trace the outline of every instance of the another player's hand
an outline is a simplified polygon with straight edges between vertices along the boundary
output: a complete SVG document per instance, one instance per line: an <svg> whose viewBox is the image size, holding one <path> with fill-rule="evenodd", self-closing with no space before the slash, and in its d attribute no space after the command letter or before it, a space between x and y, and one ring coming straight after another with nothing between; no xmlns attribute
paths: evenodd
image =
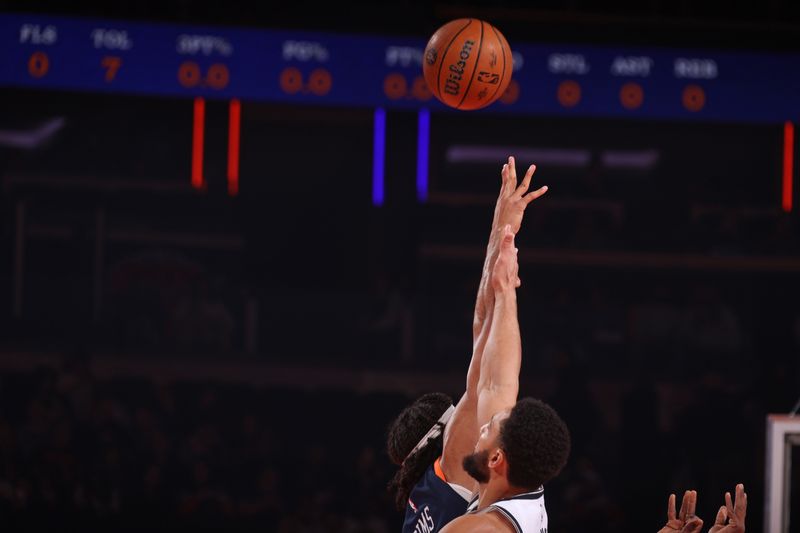
<svg viewBox="0 0 800 533"><path fill-rule="evenodd" d="M501 171L502 183L495 209L493 224L493 232L501 231L506 224L510 224L512 232L516 234L520 229L526 207L534 200L545 194L549 188L545 186L527 193L536 168L535 164L529 167L521 182L517 185L517 177L514 157L510 156Z"/></svg>
<svg viewBox="0 0 800 533"><path fill-rule="evenodd" d="M520 286L521 282L518 276L518 261L517 259L518 251L514 243L514 239L515 235L509 223L502 228L503 235L498 256L492 271L492 285L495 291L503 291L512 290Z"/></svg>
<svg viewBox="0 0 800 533"><path fill-rule="evenodd" d="M668 519L667 524L657 533L672 533L676 532L685 533L700 533L704 521L695 515L696 504L697 500L697 492L687 490L684 494L680 510L677 514L676 511L676 497L674 493L670 495L668 501Z"/></svg>
<svg viewBox="0 0 800 533"><path fill-rule="evenodd" d="M745 522L747 507L747 494L745 493L743 484L738 484L735 489L735 499L733 505L731 501L731 496L728 491L725 495L725 505L720 508L717 514L714 525L709 531L709 533L744 533L745 529Z"/></svg>

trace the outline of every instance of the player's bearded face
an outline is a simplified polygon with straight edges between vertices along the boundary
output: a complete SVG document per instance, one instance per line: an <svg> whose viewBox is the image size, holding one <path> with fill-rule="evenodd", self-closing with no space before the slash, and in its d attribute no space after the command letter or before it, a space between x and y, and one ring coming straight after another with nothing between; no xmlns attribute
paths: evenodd
<svg viewBox="0 0 800 533"><path fill-rule="evenodd" d="M489 456L489 450L483 450L472 454L465 457L462 465L466 473L480 483L488 483L490 478L490 471L488 466Z"/></svg>

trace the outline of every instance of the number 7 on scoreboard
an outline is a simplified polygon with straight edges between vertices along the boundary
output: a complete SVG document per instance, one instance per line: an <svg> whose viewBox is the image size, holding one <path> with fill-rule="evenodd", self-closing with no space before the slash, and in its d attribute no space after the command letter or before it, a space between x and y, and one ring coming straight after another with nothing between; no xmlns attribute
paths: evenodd
<svg viewBox="0 0 800 533"><path fill-rule="evenodd" d="M104 56L101 62L102 67L106 69L105 76L105 81L109 82L113 81L115 77L117 72L121 66L122 61L120 57L114 56Z"/></svg>

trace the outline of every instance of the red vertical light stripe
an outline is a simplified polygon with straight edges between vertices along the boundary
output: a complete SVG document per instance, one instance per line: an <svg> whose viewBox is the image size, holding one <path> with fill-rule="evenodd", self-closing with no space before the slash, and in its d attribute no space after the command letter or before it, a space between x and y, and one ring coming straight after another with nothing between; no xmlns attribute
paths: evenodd
<svg viewBox="0 0 800 533"><path fill-rule="evenodd" d="M782 207L785 212L791 212L793 207L793 183L794 143L794 126L792 122L787 121L784 125L784 139L783 162L783 184Z"/></svg>
<svg viewBox="0 0 800 533"><path fill-rule="evenodd" d="M239 191L239 156L240 134L241 104L237 98L230 101L229 112L229 132L228 155L228 171L227 175L228 181L228 192L230 196L236 196Z"/></svg>
<svg viewBox="0 0 800 533"><path fill-rule="evenodd" d="M205 109L205 102L203 98L197 97L194 101L194 114L193 131L192 154L192 169L191 182L193 187L197 189L202 189L205 185L203 174L203 159L204 137Z"/></svg>

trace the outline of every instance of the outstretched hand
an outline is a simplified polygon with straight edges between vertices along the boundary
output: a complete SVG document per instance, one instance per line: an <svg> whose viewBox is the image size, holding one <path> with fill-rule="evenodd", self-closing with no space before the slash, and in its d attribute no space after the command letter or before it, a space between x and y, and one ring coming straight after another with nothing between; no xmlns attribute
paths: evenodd
<svg viewBox="0 0 800 533"><path fill-rule="evenodd" d="M735 490L735 499L733 503L731 501L731 494L726 491L725 498L725 505L720 508L717 514L714 525L709 531L709 533L745 533L745 522L747 507L747 494L745 493L743 484L737 484Z"/></svg>
<svg viewBox="0 0 800 533"><path fill-rule="evenodd" d="M545 194L548 189L546 185L528 193L536 165L531 165L518 185L514 157L510 156L507 163L503 167L501 172L502 182L495 209L493 224L493 232L500 231L506 224L510 224L512 232L516 234L520 229L526 207L534 200Z"/></svg>
<svg viewBox="0 0 800 533"><path fill-rule="evenodd" d="M695 515L696 504L697 500L697 492L687 490L684 494L679 512L676 514L676 497L674 493L670 495L668 501L668 511L667 509L668 520L666 524L658 533L672 533L676 532L685 533L700 533L704 521Z"/></svg>
<svg viewBox="0 0 800 533"><path fill-rule="evenodd" d="M495 207L486 258L480 283L473 324L473 338L476 339L493 305L494 297L491 277L500 249L506 225L510 225L512 233L516 235L520 229L524 214L527 207L531 202L545 194L548 189L545 185L533 191L528 192L536 166L531 165L518 185L514 156L510 156L507 163L503 165L501 173L501 186Z"/></svg>

